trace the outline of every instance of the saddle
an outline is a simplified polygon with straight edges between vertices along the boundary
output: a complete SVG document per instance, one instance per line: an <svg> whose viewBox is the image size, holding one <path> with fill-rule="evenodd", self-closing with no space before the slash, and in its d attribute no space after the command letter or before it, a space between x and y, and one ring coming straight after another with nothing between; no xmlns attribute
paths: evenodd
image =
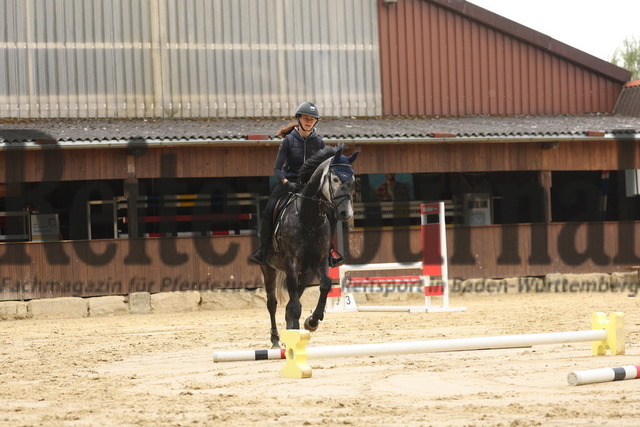
<svg viewBox="0 0 640 427"><path fill-rule="evenodd" d="M285 208L294 200L294 193L288 193L283 196L277 201L273 211L273 215L271 219L273 226L273 234L272 232L273 240L273 247L277 252L277 241L275 238L276 235L280 226L280 219L282 215Z"/></svg>
<svg viewBox="0 0 640 427"><path fill-rule="evenodd" d="M288 193L283 196L277 201L273 211L272 222L273 225L277 225L280 217L284 209L293 199L293 193Z"/></svg>

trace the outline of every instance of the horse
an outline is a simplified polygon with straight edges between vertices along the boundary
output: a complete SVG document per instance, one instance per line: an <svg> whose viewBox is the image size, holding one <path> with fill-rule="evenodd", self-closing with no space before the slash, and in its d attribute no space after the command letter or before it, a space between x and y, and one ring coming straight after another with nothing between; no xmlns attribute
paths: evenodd
<svg viewBox="0 0 640 427"><path fill-rule="evenodd" d="M280 348L279 335L276 323L277 294L278 287L276 283L279 274L285 276L284 285L288 293L289 299L285 311L286 329L300 329L300 319L302 311L300 299L305 289L314 283L314 279L318 279L320 294L315 308L310 316L304 321L304 328L310 331L315 331L324 317L327 296L332 286L331 280L328 276L329 262L328 258L337 221L347 221L353 216L352 197L355 179L351 164L356 160L357 152L348 157L342 154L343 146L334 147L328 146L317 152L306 161L300 169L299 178L303 186L299 193L293 194L278 215L272 238L272 244L265 264L261 266L267 297L267 306L271 323L271 340L273 348Z"/></svg>

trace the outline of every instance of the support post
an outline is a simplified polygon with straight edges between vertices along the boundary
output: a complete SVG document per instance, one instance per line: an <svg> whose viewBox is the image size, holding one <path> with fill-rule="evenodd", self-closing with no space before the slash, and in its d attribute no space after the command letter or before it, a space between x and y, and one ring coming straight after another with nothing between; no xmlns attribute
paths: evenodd
<svg viewBox="0 0 640 427"><path fill-rule="evenodd" d="M539 182L541 187L543 191L543 215L545 223L550 223L552 220L551 190L552 184L552 175L550 170L541 170L539 173Z"/></svg>
<svg viewBox="0 0 640 427"><path fill-rule="evenodd" d="M127 155L127 178L124 183L124 195L127 200L127 216L128 234L130 239L140 237L138 219L138 209L137 205L139 196L139 183L136 176L135 163L135 157L132 155ZM117 223L117 214L116 214L115 220ZM117 201L116 203L116 211L117 213ZM118 237L117 232L114 237Z"/></svg>
<svg viewBox="0 0 640 427"><path fill-rule="evenodd" d="M306 330L286 330L281 333L281 338L286 347L285 355L286 359L285 365L282 370L282 373L285 378L310 378L312 375L312 370L307 361L307 349L306 345L310 338L310 332Z"/></svg>

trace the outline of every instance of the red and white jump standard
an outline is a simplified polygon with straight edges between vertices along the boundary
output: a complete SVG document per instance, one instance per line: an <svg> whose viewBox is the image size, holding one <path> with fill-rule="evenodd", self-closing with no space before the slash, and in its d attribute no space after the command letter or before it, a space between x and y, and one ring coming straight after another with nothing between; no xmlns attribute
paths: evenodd
<svg viewBox="0 0 640 427"><path fill-rule="evenodd" d="M326 310L331 312L348 311L380 311L419 312L464 311L466 307L449 307L449 296L445 216L445 208L442 202L420 204L421 226L421 239L423 252L421 261L409 263L377 263L357 265L344 265L339 267L339 285L333 288L328 297L335 303ZM425 306L362 306L356 304L352 292L423 292L425 297ZM393 270L412 270L415 275L359 277L350 277L349 273L353 272L372 271L381 272ZM442 298L442 305L438 306L432 304L433 296ZM431 282L431 277L440 277L440 282Z"/></svg>

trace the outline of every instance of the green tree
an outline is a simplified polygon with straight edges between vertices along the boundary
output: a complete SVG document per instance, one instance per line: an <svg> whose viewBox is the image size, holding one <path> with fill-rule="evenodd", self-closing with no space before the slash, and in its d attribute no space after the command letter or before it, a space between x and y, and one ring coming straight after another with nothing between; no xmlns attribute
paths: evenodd
<svg viewBox="0 0 640 427"><path fill-rule="evenodd" d="M623 47L616 49L612 57L612 63L628 70L632 72L631 80L635 80L640 79L640 39L633 38L626 38L623 42Z"/></svg>

